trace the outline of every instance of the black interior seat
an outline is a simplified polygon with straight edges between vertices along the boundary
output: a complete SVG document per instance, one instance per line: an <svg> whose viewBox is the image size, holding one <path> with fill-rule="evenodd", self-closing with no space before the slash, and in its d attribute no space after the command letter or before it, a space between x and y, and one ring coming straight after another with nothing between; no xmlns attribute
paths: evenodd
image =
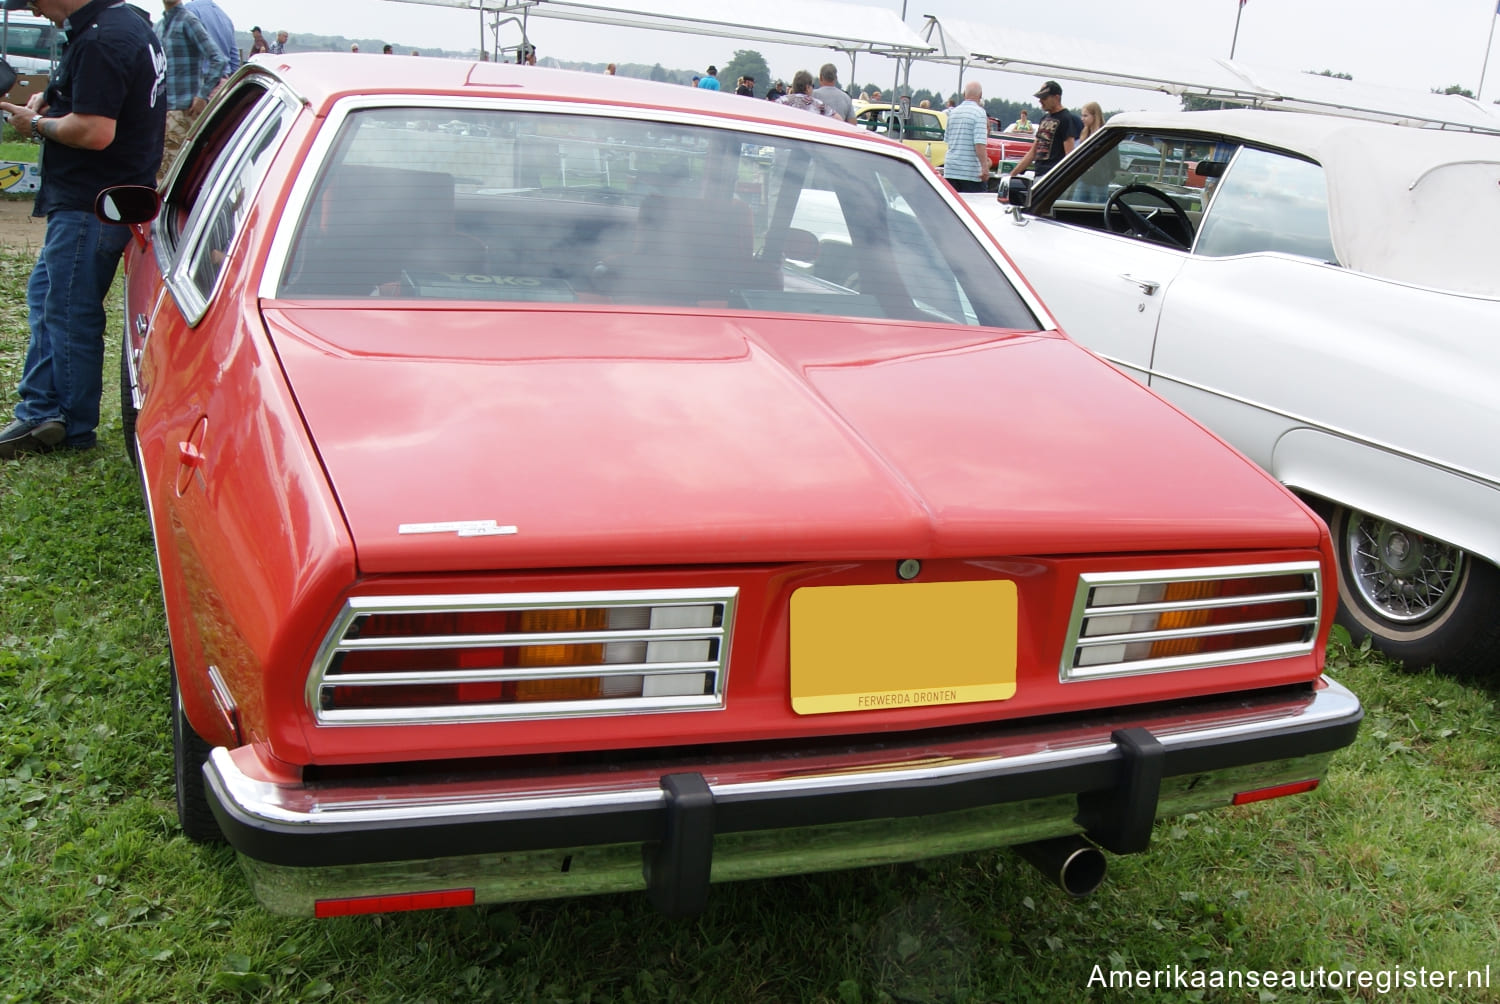
<svg viewBox="0 0 1500 1004"><path fill-rule="evenodd" d="M458 230L454 205L454 180L452 174L343 163L322 179L289 264L287 294L342 296L398 295L404 274L448 272L484 273L488 270L484 243Z"/></svg>

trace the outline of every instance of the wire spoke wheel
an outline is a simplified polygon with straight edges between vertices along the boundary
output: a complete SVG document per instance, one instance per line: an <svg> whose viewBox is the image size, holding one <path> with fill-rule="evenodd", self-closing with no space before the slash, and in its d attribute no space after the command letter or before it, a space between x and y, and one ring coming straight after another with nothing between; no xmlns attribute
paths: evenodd
<svg viewBox="0 0 1500 1004"><path fill-rule="evenodd" d="M1391 620L1406 623L1422 621L1439 614L1456 595L1455 586L1462 571L1464 551L1391 522L1366 514L1359 514L1347 525L1345 547L1351 581L1366 604Z"/></svg>
<svg viewBox="0 0 1500 1004"><path fill-rule="evenodd" d="M1500 648L1500 570L1487 559L1403 525L1355 509L1334 505L1328 507L1328 523L1337 555L1337 619L1356 641L1368 637L1383 652L1413 668L1434 665L1447 672L1493 674Z"/></svg>

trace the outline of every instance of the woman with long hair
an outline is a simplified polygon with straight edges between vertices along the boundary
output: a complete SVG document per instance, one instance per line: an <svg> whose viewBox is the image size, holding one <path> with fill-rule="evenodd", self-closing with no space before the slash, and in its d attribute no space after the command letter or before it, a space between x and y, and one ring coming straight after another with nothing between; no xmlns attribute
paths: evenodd
<svg viewBox="0 0 1500 1004"><path fill-rule="evenodd" d="M1105 124L1105 119L1100 105L1096 102L1091 101L1084 104L1081 109L1083 127L1079 142L1085 140Z"/></svg>
<svg viewBox="0 0 1500 1004"><path fill-rule="evenodd" d="M1110 195L1110 186L1118 168L1118 156L1112 153L1100 158L1078 181L1074 196L1076 200L1093 203L1104 203ZM1093 100L1081 106L1082 131L1078 143L1086 141L1105 124L1105 117L1099 104Z"/></svg>

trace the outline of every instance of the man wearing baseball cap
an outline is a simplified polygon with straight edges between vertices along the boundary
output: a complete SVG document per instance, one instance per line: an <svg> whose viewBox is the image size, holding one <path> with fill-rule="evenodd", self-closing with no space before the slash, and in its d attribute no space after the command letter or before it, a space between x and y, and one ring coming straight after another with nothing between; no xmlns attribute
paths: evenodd
<svg viewBox="0 0 1500 1004"><path fill-rule="evenodd" d="M1040 102L1045 115L1036 128L1034 144L1017 165L1013 173L1018 175L1035 164L1037 179L1046 174L1070 151L1081 134L1081 122L1062 105L1062 87L1054 80L1048 80L1034 95Z"/></svg>

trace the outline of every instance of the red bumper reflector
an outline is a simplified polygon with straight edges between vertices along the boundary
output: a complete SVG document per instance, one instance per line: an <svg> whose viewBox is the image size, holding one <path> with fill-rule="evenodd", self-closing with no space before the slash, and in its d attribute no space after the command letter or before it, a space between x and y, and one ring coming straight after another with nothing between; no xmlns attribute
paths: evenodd
<svg viewBox="0 0 1500 1004"><path fill-rule="evenodd" d="M1297 794L1313 790L1320 784L1319 779L1311 779L1237 793L1232 798L1232 805L1241 805L1281 797Z"/></svg>
<svg viewBox="0 0 1500 1004"><path fill-rule="evenodd" d="M319 918L454 907L475 905L475 894L473 888L406 894L318 900L315 904L315 916Z"/></svg>

